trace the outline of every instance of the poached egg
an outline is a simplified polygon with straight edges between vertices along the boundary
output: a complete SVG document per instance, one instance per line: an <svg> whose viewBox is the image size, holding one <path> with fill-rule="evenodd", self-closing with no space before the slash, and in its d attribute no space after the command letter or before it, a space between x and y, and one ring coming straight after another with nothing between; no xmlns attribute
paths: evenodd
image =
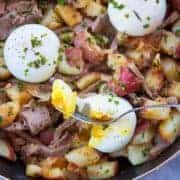
<svg viewBox="0 0 180 180"><path fill-rule="evenodd" d="M116 122L113 123L109 125L93 125L91 131L91 136L89 142L89 146L98 150L105 153L109 153L117 151L121 149L127 145L133 136L136 125L136 114L133 112L128 114ZM106 115L111 117L112 118L116 118L123 113L131 109L132 109L132 107L130 103L126 100L122 98L115 96L107 94L96 94L83 99L78 99L77 103L78 109L81 112L84 106L88 104L89 106L91 116L93 114L92 118L95 117L102 118ZM99 116L99 114L103 114L103 116ZM98 115L95 114L97 113Z"/></svg>
<svg viewBox="0 0 180 180"><path fill-rule="evenodd" d="M42 82L48 80L52 76L55 71L57 62L59 47L60 49L60 42L58 38L55 33L44 26L36 24L28 24L30 25L25 25L18 28L12 32L8 38L5 43L4 52L4 56L5 62L9 71L18 79L28 82L33 83L37 83Z"/></svg>
<svg viewBox="0 0 180 180"><path fill-rule="evenodd" d="M151 33L157 29L162 23L166 13L167 5L166 0L110 0L109 2L108 9L108 13L110 20L110 21L115 28L119 31L128 34L132 36L142 36Z"/></svg>

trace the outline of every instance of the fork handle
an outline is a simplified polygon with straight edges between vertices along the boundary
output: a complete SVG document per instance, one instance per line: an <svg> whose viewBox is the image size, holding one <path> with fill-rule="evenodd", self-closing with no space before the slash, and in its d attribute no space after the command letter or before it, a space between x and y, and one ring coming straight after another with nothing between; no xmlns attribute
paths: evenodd
<svg viewBox="0 0 180 180"><path fill-rule="evenodd" d="M138 107L131 109L123 113L118 117L112 120L111 122L114 122L118 120L128 114L132 112L134 112L145 109L156 108L168 108L169 107L180 108L180 104L160 104L158 105L150 105Z"/></svg>

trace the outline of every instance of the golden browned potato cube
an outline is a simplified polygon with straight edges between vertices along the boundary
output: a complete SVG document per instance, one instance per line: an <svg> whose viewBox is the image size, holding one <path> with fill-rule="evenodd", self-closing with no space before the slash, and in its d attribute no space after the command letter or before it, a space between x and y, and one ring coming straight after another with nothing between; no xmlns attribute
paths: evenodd
<svg viewBox="0 0 180 180"><path fill-rule="evenodd" d="M66 154L65 156L68 162L74 163L76 165L80 167L86 167L86 166L94 164L98 162L100 158L100 156L98 152L94 149L87 146L82 147L77 149L75 149Z"/></svg>
<svg viewBox="0 0 180 180"><path fill-rule="evenodd" d="M14 85L5 89L6 92L8 96L12 101L16 101L20 103L21 105L25 104L31 99L32 95L30 95L30 93L28 91L28 86L24 84L19 82L19 85Z"/></svg>
<svg viewBox="0 0 180 180"><path fill-rule="evenodd" d="M134 135L132 142L132 144L141 144L150 143L153 138L155 135L155 129L152 127L150 127L141 132Z"/></svg>
<svg viewBox="0 0 180 180"><path fill-rule="evenodd" d="M100 15L104 12L105 12L105 7L103 6L99 3L95 1L90 1L90 4L89 2L85 10L86 15L92 17L96 17Z"/></svg>
<svg viewBox="0 0 180 180"><path fill-rule="evenodd" d="M164 58L164 60L163 58L161 62L162 68L162 69L165 75L167 80L171 82L174 81L178 80L179 78L178 72L180 69L180 67L177 66L179 66L175 61L174 59L170 58Z"/></svg>
<svg viewBox="0 0 180 180"><path fill-rule="evenodd" d="M170 96L174 96L178 98L179 100L180 98L180 82L172 82L174 83L170 84L169 88L167 90L167 95Z"/></svg>
<svg viewBox="0 0 180 180"><path fill-rule="evenodd" d="M42 175L42 168L37 165L33 164L28 164L26 167L26 176L34 177L38 177Z"/></svg>
<svg viewBox="0 0 180 180"><path fill-rule="evenodd" d="M140 111L140 117L148 120L159 121L168 119L170 114L171 109L166 107L167 108L151 108L145 109ZM155 100L146 99L144 103L144 106L152 105L167 104L166 99L160 98L159 98Z"/></svg>
<svg viewBox="0 0 180 180"><path fill-rule="evenodd" d="M76 87L77 85L78 89L82 90L86 88L90 85L101 79L101 74L100 73L92 72L93 73L88 73L88 74L84 76L76 82Z"/></svg>
<svg viewBox="0 0 180 180"><path fill-rule="evenodd" d="M87 167L88 178L91 180L99 180L111 178L117 174L119 169L118 166L118 162L116 161L109 162L105 161L107 162L96 163L98 164L92 165Z"/></svg>
<svg viewBox="0 0 180 180"><path fill-rule="evenodd" d="M176 49L178 46L178 45L180 42L178 39L178 37L177 37L171 32L167 31L163 31L163 37L160 44L161 50L165 53L169 55L174 56L175 54Z"/></svg>
<svg viewBox="0 0 180 180"><path fill-rule="evenodd" d="M76 0L73 4L75 8L86 8L88 5L92 0Z"/></svg>
<svg viewBox="0 0 180 180"><path fill-rule="evenodd" d="M128 157L129 161L133 164L131 165L138 165L143 163L149 160L150 156L151 144L143 144L139 145L129 145L128 148Z"/></svg>
<svg viewBox="0 0 180 180"><path fill-rule="evenodd" d="M172 143L180 134L180 113L175 111L173 112L172 112L170 117L164 121L161 122L159 128L159 132L162 138L167 141Z"/></svg>
<svg viewBox="0 0 180 180"><path fill-rule="evenodd" d="M119 67L124 66L126 66L128 62L127 63L127 59L124 55L120 54L108 54L108 59L107 63L108 67L114 70L119 69Z"/></svg>
<svg viewBox="0 0 180 180"><path fill-rule="evenodd" d="M146 85L150 88L151 91L157 93L155 92L159 92L162 88L164 84L164 80L163 71L162 73L161 69L154 67L152 68L150 68L145 75L145 81Z"/></svg>
<svg viewBox="0 0 180 180"><path fill-rule="evenodd" d="M8 79L11 75L6 66L4 63L3 59L4 58L0 57L0 80L4 80Z"/></svg>
<svg viewBox="0 0 180 180"><path fill-rule="evenodd" d="M3 128L8 126L11 125L11 124L15 119L20 110L20 106L18 102L7 102L7 103L0 105L0 128Z"/></svg>
<svg viewBox="0 0 180 180"><path fill-rule="evenodd" d="M74 26L78 24L82 21L82 17L81 15L76 9L69 5L63 5L65 6L60 5L57 5L55 9L55 11L64 21L68 26Z"/></svg>
<svg viewBox="0 0 180 180"><path fill-rule="evenodd" d="M43 25L48 27L49 28L53 30L55 30L60 27L61 27L62 23L62 19L61 21L60 17L57 16L53 9L50 9L43 18L41 22L42 25L43 23Z"/></svg>

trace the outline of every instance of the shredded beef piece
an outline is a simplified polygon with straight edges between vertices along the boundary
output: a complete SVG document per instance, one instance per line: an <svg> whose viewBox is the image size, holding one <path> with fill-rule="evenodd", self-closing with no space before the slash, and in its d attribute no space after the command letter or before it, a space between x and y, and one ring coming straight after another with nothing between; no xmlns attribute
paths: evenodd
<svg viewBox="0 0 180 180"><path fill-rule="evenodd" d="M35 0L26 0L28 1L22 0L10 1L7 3L6 4L6 8L7 9L3 10L3 14L0 18L0 40L3 40L7 38L7 37L13 29L20 25L25 24L31 23L39 19L42 15L40 10L38 9L37 4ZM1 7L2 9L2 5L0 5Z"/></svg>
<svg viewBox="0 0 180 180"><path fill-rule="evenodd" d="M117 32L111 24L109 20L109 18L107 14L103 14L103 15L98 16L94 22L93 24L92 22L92 26L91 28L93 32L98 33L105 35L109 38L110 38L110 41L112 41L116 35L117 33Z"/></svg>
<svg viewBox="0 0 180 180"><path fill-rule="evenodd" d="M29 129L31 133L35 135L36 134L37 134L42 130L47 127L52 123L49 112L47 108L48 107L42 106L35 106L37 107L32 107L26 108L21 112L21 116L24 118L27 123Z"/></svg>

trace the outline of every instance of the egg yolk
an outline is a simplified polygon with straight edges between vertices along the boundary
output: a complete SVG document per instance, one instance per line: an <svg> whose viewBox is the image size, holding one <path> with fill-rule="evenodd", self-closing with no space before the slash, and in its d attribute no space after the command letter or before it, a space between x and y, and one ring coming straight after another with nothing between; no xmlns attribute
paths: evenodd
<svg viewBox="0 0 180 180"><path fill-rule="evenodd" d="M111 120L111 116L109 114L105 114L105 113L99 111L91 110L90 113L90 117L93 119L98 120L107 121Z"/></svg>
<svg viewBox="0 0 180 180"><path fill-rule="evenodd" d="M71 88L66 84L60 80L55 80L53 84L52 93L51 98L52 96L52 105L58 110L63 113L64 118L66 119L70 118L75 111L76 106L77 94L76 92L72 92Z"/></svg>

